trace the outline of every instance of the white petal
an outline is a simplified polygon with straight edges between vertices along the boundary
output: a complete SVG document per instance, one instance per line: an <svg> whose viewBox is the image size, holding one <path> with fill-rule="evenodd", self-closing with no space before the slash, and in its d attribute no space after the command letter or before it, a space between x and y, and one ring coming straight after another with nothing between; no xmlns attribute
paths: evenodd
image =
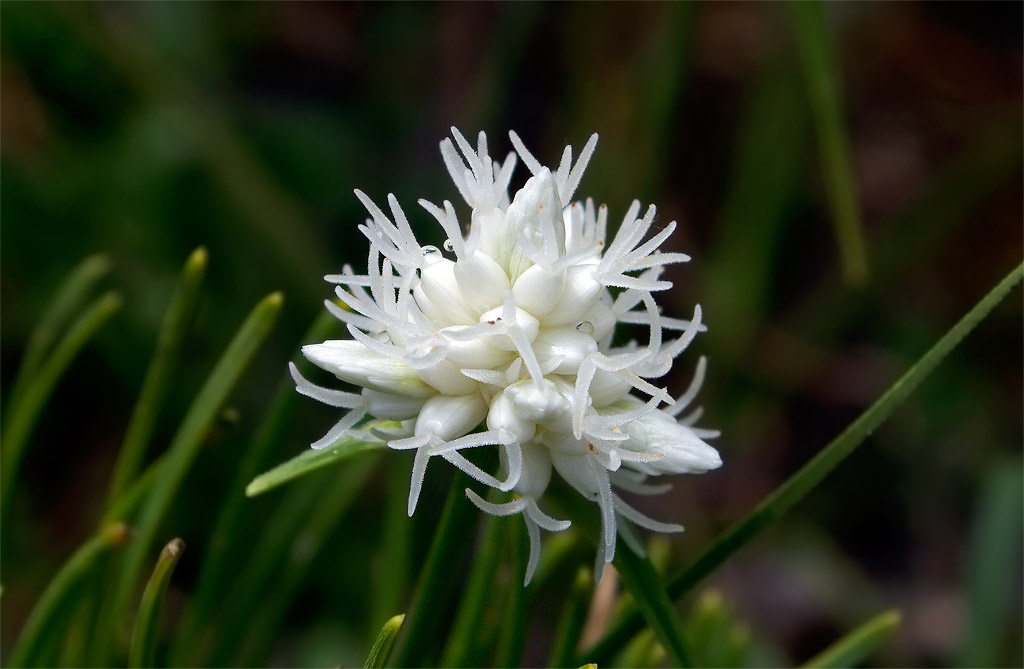
<svg viewBox="0 0 1024 669"><path fill-rule="evenodd" d="M525 443L534 437L536 430L536 424L521 417L515 410L511 401L505 392L501 392L492 398L488 412L486 422L488 429L495 430L505 429L515 434L519 443Z"/></svg>
<svg viewBox="0 0 1024 669"><path fill-rule="evenodd" d="M425 398L411 398L364 388L361 394L366 404L367 413L375 417L391 420L407 420L417 416L424 404Z"/></svg>
<svg viewBox="0 0 1024 669"><path fill-rule="evenodd" d="M330 340L320 344L308 345L302 348L303 355L313 363L344 381L383 392L410 397L426 398L436 393L424 383L416 372L403 362L385 356L372 351L359 342L347 340Z"/></svg>
<svg viewBox="0 0 1024 669"><path fill-rule="evenodd" d="M517 305L539 318L550 312L558 301L564 290L566 275L565 271L550 271L540 266L535 265L524 271L518 278L512 288L513 293Z"/></svg>
<svg viewBox="0 0 1024 669"><path fill-rule="evenodd" d="M506 291L510 289L511 285L508 276L500 265L486 254L476 253L454 264L453 275L464 301L478 313L501 305Z"/></svg>
<svg viewBox="0 0 1024 669"><path fill-rule="evenodd" d="M440 395L430 398L423 406L416 421L415 432L417 436L426 435L435 436L444 441L448 441L463 436L472 430L485 419L487 411L487 405L482 396L475 394L455 397L444 395Z"/></svg>
<svg viewBox="0 0 1024 669"><path fill-rule="evenodd" d="M567 269L566 274L566 282L561 296L549 313L543 317L545 327L579 323L597 302L604 286L598 279L594 265L578 265Z"/></svg>

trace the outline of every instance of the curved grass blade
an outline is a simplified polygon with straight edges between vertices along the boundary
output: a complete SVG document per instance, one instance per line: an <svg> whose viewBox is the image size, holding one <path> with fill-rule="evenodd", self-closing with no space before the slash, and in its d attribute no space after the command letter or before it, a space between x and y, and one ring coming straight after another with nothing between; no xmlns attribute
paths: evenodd
<svg viewBox="0 0 1024 669"><path fill-rule="evenodd" d="M782 517L860 445L931 372L937 365L1005 296L1024 276L1024 263L1001 281L928 351L870 407L829 444L755 508L753 512L726 531L688 567L671 579L666 587L672 599L678 599L774 522ZM582 656L605 665L643 626L641 615L634 613L616 624L594 648Z"/></svg>
<svg viewBox="0 0 1024 669"><path fill-rule="evenodd" d="M852 631L806 662L803 666L809 669L844 669L858 666L898 628L902 617L899 611L891 610L874 617Z"/></svg>
<svg viewBox="0 0 1024 669"><path fill-rule="evenodd" d="M382 627L364 665L364 669L381 669L385 667L393 649L400 629L405 617L403 613L389 619Z"/></svg>
<svg viewBox="0 0 1024 669"><path fill-rule="evenodd" d="M98 281L109 273L112 267L109 257L103 254L97 254L87 258L74 268L58 289L39 322L30 335L17 375L8 394L8 408L15 406L20 399L27 384L39 369L51 347L61 330L77 311Z"/></svg>
<svg viewBox="0 0 1024 669"><path fill-rule="evenodd" d="M185 264L176 290L165 315L157 340L155 351L148 367L139 398L132 414L111 478L107 499L108 509L137 475L164 400L171 383L173 371L176 367L182 343L199 301L200 291L207 263L207 253L205 248L199 247L190 255Z"/></svg>
<svg viewBox="0 0 1024 669"><path fill-rule="evenodd" d="M307 474L365 453L377 451L387 448L383 442L368 442L349 435L340 439L332 445L321 450L307 450L297 456L253 479L246 488L245 495L252 498ZM374 427L384 427L393 422L383 421L373 424Z"/></svg>
<svg viewBox="0 0 1024 669"><path fill-rule="evenodd" d="M571 666L582 632L593 588L593 581L589 569L582 567L577 573L565 605L555 636L548 667L555 668Z"/></svg>
<svg viewBox="0 0 1024 669"><path fill-rule="evenodd" d="M167 588L174 569L185 548L185 544L180 538L176 538L166 545L162 551L149 581L144 591L132 636L129 657L129 666L142 668L154 666L154 661L159 623Z"/></svg>
<svg viewBox="0 0 1024 669"><path fill-rule="evenodd" d="M112 638L127 610L134 586L137 581L159 524L163 518L186 472L197 454L203 438L225 401L274 323L283 303L281 293L273 293L257 304L230 343L194 400L164 457L164 462L136 522L137 536L127 553L114 588L108 615L108 633L99 635L96 656L99 661L109 663L108 652Z"/></svg>
<svg viewBox="0 0 1024 669"><path fill-rule="evenodd" d="M130 536L130 529L122 523L115 523L89 539L79 548L51 581L29 616L6 665L13 667L45 666L46 662L40 656L47 651L47 646L52 646L62 625L64 614L69 614L72 607L69 598L86 575L91 572L99 556L107 550L124 544Z"/></svg>
<svg viewBox="0 0 1024 669"><path fill-rule="evenodd" d="M824 11L824 3L816 0L791 1L790 7L794 22L796 40L805 77L811 110L818 136L819 149L839 248L840 259L844 277L849 285L860 286L866 282L868 275L868 265L862 226L850 161L848 141L842 126L842 103L839 83L840 76Z"/></svg>
<svg viewBox="0 0 1024 669"><path fill-rule="evenodd" d="M95 300L75 321L50 355L28 382L19 402L10 408L3 430L3 450L0 471L0 508L6 519L11 492L27 442L40 416L42 410L59 380L73 359L98 330L104 324L121 308L122 298L116 292L108 292Z"/></svg>

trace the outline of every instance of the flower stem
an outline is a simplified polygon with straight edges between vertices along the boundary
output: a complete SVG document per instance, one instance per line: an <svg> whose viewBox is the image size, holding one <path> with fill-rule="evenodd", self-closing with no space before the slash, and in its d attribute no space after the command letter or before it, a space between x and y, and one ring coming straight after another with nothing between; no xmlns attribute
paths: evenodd
<svg viewBox="0 0 1024 669"><path fill-rule="evenodd" d="M364 669L382 669L389 658L393 649L399 632L405 618L405 614L398 614L389 619L382 627L364 665Z"/></svg>
<svg viewBox="0 0 1024 669"><path fill-rule="evenodd" d="M449 603L459 580L455 571L468 549L473 535L473 527L479 516L477 510L465 497L464 491L470 480L463 472L457 471L451 484L446 503L425 564L421 571L413 597L389 665L396 667L426 666L436 651L436 639L442 638L439 629L443 618L441 614Z"/></svg>
<svg viewBox="0 0 1024 669"><path fill-rule="evenodd" d="M901 621L901 613L896 610L890 610L876 616L867 621L806 662L803 667L818 669L838 669L860 665L870 653L897 629Z"/></svg>

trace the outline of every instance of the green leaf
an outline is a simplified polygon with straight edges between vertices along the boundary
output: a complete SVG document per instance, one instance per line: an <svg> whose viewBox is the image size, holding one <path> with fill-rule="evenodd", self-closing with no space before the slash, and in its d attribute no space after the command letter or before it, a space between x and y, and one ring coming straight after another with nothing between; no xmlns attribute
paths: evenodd
<svg viewBox="0 0 1024 669"><path fill-rule="evenodd" d="M581 567L577 573L565 605L555 634L549 661L548 668L570 667L580 640L593 589L593 580L589 569Z"/></svg>
<svg viewBox="0 0 1024 669"><path fill-rule="evenodd" d="M864 623L806 662L803 666L812 669L846 669L859 665L898 628L902 617L899 611L893 610L882 613Z"/></svg>
<svg viewBox="0 0 1024 669"><path fill-rule="evenodd" d="M832 46L834 42L826 21L824 4L818 0L792 0L790 6L794 22L796 39L804 72L811 110L818 136L819 149L838 243L843 274L848 284L859 287L867 281L868 267L860 213L857 201L849 154L848 140L843 129L839 70Z"/></svg>
<svg viewBox="0 0 1024 669"><path fill-rule="evenodd" d="M735 524L723 534L690 565L670 580L666 590L672 598L679 599L730 557L784 515L860 445L931 372L938 364L1005 296L1024 276L1024 263L1015 269L997 285L956 324L870 407L829 444L755 508L748 516ZM597 645L582 656L606 664L643 626L641 615L634 613L616 624Z"/></svg>
<svg viewBox="0 0 1024 669"><path fill-rule="evenodd" d="M334 465L362 454L381 450L387 446L381 442L369 442L346 435L332 445L321 450L308 450L253 479L246 488L245 492L247 497L254 497L303 476L328 466ZM394 422L375 422L373 427L385 427Z"/></svg>
<svg viewBox="0 0 1024 669"><path fill-rule="evenodd" d="M27 381L25 389L18 402L10 407L3 427L2 460L0 471L0 509L6 517L11 493L26 445L46 403L59 380L71 362L98 330L104 324L121 308L122 300L118 293L108 292L94 301L74 322L50 355L34 375Z"/></svg>
<svg viewBox="0 0 1024 669"><path fill-rule="evenodd" d="M115 523L92 537L77 550L50 582L29 616L6 665L13 667L38 666L47 646L56 643L63 624L64 617L70 614L73 608L70 597L87 574L91 572L98 557L107 550L124 544L130 538L130 529L122 523Z"/></svg>
<svg viewBox="0 0 1024 669"><path fill-rule="evenodd" d="M129 655L129 667L154 667L154 661L159 624L168 585L173 571L185 548L185 544L180 538L176 538L166 545L162 551L152 574L144 591L133 631Z"/></svg>
<svg viewBox="0 0 1024 669"><path fill-rule="evenodd" d="M199 301L200 290L207 263L207 251L201 246L193 252L186 262L175 293L167 310L137 403L134 409L112 474L107 501L108 509L136 476L142 462L164 399L171 384L173 373L177 366L182 343Z"/></svg>
<svg viewBox="0 0 1024 669"><path fill-rule="evenodd" d="M382 627L364 665L364 669L382 669L386 664L394 647L397 637L405 617L403 613L389 619Z"/></svg>
<svg viewBox="0 0 1024 669"><path fill-rule="evenodd" d="M199 450L203 439L227 398L271 328L283 304L281 293L273 293L257 304L232 340L195 398L165 455L165 460L135 523L136 538L126 554L108 608L101 614L106 620L106 629L97 637L96 658L98 662L109 664L109 646L127 610L132 593L159 525L166 513L181 482Z"/></svg>

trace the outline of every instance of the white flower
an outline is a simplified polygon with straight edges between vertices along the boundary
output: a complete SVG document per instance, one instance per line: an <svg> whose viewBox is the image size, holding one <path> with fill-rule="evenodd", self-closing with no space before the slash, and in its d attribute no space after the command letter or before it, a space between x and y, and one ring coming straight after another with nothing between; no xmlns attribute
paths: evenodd
<svg viewBox="0 0 1024 669"><path fill-rule="evenodd" d="M587 499L599 505L603 527L596 568L613 559L617 533L642 552L627 523L666 533L682 527L651 520L624 502L613 489L648 495L663 492L668 486L650 484L646 478L664 474L705 472L722 464L717 451L703 441L718 433L691 427L700 409L681 421L675 418L697 393L706 367L702 358L690 388L677 401L650 380L666 375L674 359L703 328L699 306L690 321L662 316L652 294L672 286L659 277L665 264L688 261L688 256L657 250L676 227L673 221L644 241L656 218L654 205L640 218L640 202L633 202L611 242L606 240L607 210L590 201L570 203L598 139L593 134L574 164L569 146L555 171L542 166L511 132L512 145L533 175L510 201L507 191L517 156L511 152L501 164L491 160L483 132L475 149L453 128L457 149L449 138L440 143L442 156L455 185L472 210L466 235L451 203L420 202L448 234L442 248L420 245L394 195L388 195L389 216L360 191L355 192L372 217L359 227L370 243L367 274L358 276L346 265L342 274L326 277L351 312L326 301L327 307L347 325L353 339L305 346L302 353L313 363L363 390L358 394L317 387L291 369L299 391L328 404L350 410L313 448L328 446L368 417L402 421L402 435L359 434L368 438L385 438L390 448L415 450L408 509L413 514L429 459L440 457L492 488L516 493L512 502L491 504L467 488L466 494L481 510L494 515L523 514L531 542L526 584L538 564L541 529L560 532L571 523L549 517L539 506L554 470ZM498 447L501 471L486 473L462 454L463 449ZM619 323L646 327L646 344L613 345L613 332Z"/></svg>

